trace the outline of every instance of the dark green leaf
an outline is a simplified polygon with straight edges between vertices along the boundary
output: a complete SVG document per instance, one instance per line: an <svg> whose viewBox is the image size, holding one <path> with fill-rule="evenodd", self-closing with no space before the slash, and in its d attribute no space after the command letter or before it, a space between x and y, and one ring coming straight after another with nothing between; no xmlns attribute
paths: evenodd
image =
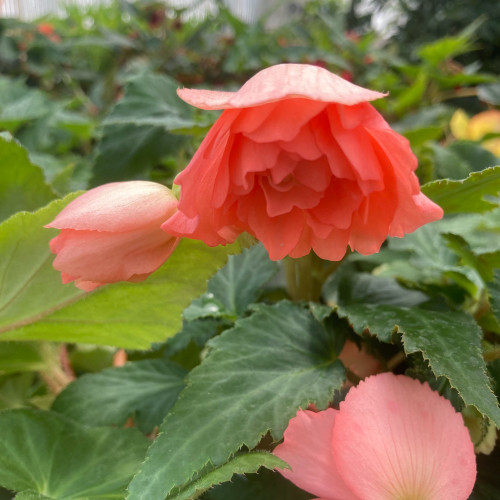
<svg viewBox="0 0 500 500"><path fill-rule="evenodd" d="M149 441L136 430L131 429L97 428L93 429L78 425L54 413L28 410L9 410L0 413L0 432L2 436L0 443L0 485L15 491L33 491L57 500L82 499L122 499L128 482L143 458Z"/></svg>
<svg viewBox="0 0 500 500"><path fill-rule="evenodd" d="M173 134L187 128L192 128L195 124L192 118L191 108L177 97L176 90L179 85L175 81L165 76L150 74L144 74L133 79L126 85L124 97L113 109L103 123L103 136L97 150L98 154L91 184L96 185L112 181L147 177L152 168L159 163L164 156L177 151L183 140L182 136Z"/></svg>
<svg viewBox="0 0 500 500"><path fill-rule="evenodd" d="M262 291L262 287L278 270L278 264L270 260L264 247L260 245L255 245L248 249L244 250L241 254L229 257L226 266L217 272L215 276L210 279L207 289L207 293L200 298L195 300L184 312L184 319L191 321L198 318L213 317L228 317L234 319L242 315L249 305L256 301Z"/></svg>
<svg viewBox="0 0 500 500"><path fill-rule="evenodd" d="M238 321L234 327L210 342L211 349L200 366L194 369L188 378L187 385L161 427L161 433L150 449L147 460L129 487L129 500L161 500L176 487L181 487L208 464L220 466L243 445L253 448L268 430L276 440L280 438L290 419L300 407L305 408L313 401L320 410L326 406L345 378L344 370L332 347L334 340L332 332L325 329L308 311L293 303L281 302L273 306L259 306L249 318Z"/></svg>
<svg viewBox="0 0 500 500"><path fill-rule="evenodd" d="M122 367L109 368L98 373L84 375L73 382L60 393L54 403L52 409L80 423L93 426L110 425L122 426L132 415L138 428L145 433L151 432L155 426L159 426L184 387L184 378L187 372L176 364L160 359L153 359L128 363Z"/></svg>
<svg viewBox="0 0 500 500"><path fill-rule="evenodd" d="M168 496L166 500L190 500L197 497L203 492L215 485L229 481L234 474L256 473L262 466L269 469L280 468L289 468L286 463L277 457L267 452L251 452L238 455L219 467L210 470L205 474L198 478L190 484L179 491Z"/></svg>
<svg viewBox="0 0 500 500"><path fill-rule="evenodd" d="M238 475L232 478L231 482L225 483L212 489L203 496L201 500L304 500L312 499L312 495L298 488L278 473L265 470L263 470L256 474Z"/></svg>
<svg viewBox="0 0 500 500"><path fill-rule="evenodd" d="M489 417L500 427L500 412L495 397L491 391L482 354L481 345L482 332L473 317L461 312L442 312L400 308L386 306L355 305L339 307L339 315L347 318L357 333L361 335L366 330L384 342L390 342L394 333L401 334L406 354L421 352L428 361L431 369L436 377L443 376L449 379L451 386L458 391L466 404L475 406L479 411Z"/></svg>
<svg viewBox="0 0 500 500"><path fill-rule="evenodd" d="M426 301L429 298L421 292L414 290L410 290L400 285L394 278L384 277L380 277L367 273L358 273L348 272L344 273L336 272L325 282L323 289L323 296L329 305L370 304L380 304L411 307Z"/></svg>

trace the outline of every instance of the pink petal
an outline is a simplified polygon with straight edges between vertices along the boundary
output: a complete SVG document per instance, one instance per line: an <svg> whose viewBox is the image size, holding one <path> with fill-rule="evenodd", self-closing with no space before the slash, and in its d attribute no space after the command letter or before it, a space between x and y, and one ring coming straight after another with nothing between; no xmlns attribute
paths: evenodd
<svg viewBox="0 0 500 500"><path fill-rule="evenodd" d="M282 101L277 104L262 125L252 132L245 132L244 135L254 141L261 143L267 143L275 141L292 141L309 121L320 113L326 106L325 102L314 101L303 99L293 99ZM242 120L247 111L246 109L241 112ZM304 144L306 150L310 148L309 143ZM315 147L314 143L311 147Z"/></svg>
<svg viewBox="0 0 500 500"><path fill-rule="evenodd" d="M335 419L338 415L338 410L328 409L319 413L299 410L296 417L292 418L284 434L284 442L276 447L273 453L291 466L291 470L278 470L282 475L291 481L297 486L315 495L322 497L326 500L359 500L349 489L338 473L331 450L332 433Z"/></svg>
<svg viewBox="0 0 500 500"><path fill-rule="evenodd" d="M326 70L316 66L301 64L280 64L262 70L244 84L241 89L236 92L225 92L191 89L179 89L177 93L181 99L194 106L203 109L216 109L245 108L264 104L288 98L302 98L325 102L333 102L352 105L381 98L387 95L357 86Z"/></svg>
<svg viewBox="0 0 500 500"><path fill-rule="evenodd" d="M472 442L460 414L456 413L449 401L430 389L428 385L405 376L385 373L367 378L356 387L350 390L336 417L333 432L333 453L338 470L348 487L363 500L412 499L441 500L466 500L472 490L476 475L475 457Z"/></svg>
<svg viewBox="0 0 500 500"><path fill-rule="evenodd" d="M109 283L128 280L136 275L149 274L161 266L174 250L178 240L161 231L159 227L153 227L149 232L144 228L137 231L122 233L117 233L89 231L64 230L55 238L56 242L52 246L57 248L57 255L53 264L55 269L74 279L80 279L86 282Z"/></svg>
<svg viewBox="0 0 500 500"><path fill-rule="evenodd" d="M122 232L138 229L153 221L162 222L170 216L176 209L177 201L169 189L162 185L147 181L131 181L106 184L90 190L78 197L65 207L52 222L45 227L61 229L71 229Z"/></svg>

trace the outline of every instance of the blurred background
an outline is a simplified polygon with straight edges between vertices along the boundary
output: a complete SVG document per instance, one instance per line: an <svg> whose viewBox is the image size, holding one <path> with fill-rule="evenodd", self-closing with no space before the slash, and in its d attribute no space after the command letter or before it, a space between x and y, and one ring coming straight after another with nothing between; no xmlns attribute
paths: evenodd
<svg viewBox="0 0 500 500"><path fill-rule="evenodd" d="M391 125L408 138L420 161L419 175L422 182L441 177L460 178L497 162L500 122L497 111L487 117L489 125L469 123L469 119L481 112L491 112L500 102L500 2L476 2L472 0L306 0L294 1L272 0L0 0L0 132L14 136L29 153L30 160L42 168L46 178L60 194L115 180L146 178L169 184L186 164L218 113L194 110L176 98L176 89L180 86L235 89L263 67L285 62L307 63L324 67L360 85L391 94L375 103ZM471 148L481 148L481 161L472 165Z"/></svg>

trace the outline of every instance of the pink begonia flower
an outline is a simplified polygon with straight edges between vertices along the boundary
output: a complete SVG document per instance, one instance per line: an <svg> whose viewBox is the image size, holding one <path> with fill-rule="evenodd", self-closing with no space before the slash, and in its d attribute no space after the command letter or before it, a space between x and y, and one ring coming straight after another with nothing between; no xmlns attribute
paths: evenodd
<svg viewBox="0 0 500 500"><path fill-rule="evenodd" d="M201 240L211 246L232 242L241 233L246 231L261 241L274 261L289 256L297 258L308 254L312 248L320 258L336 261L343 257L348 245L362 254L376 253L388 235L401 237L423 225L442 217L442 210L422 194L414 171L418 164L406 139L394 132L368 101L384 97L381 93L361 88L317 66L294 64L282 64L260 71L236 92L224 92L188 89L178 90L178 95L186 102L202 109L224 109L187 167L174 181L182 187L178 211L162 227L167 233Z"/></svg>
<svg viewBox="0 0 500 500"><path fill-rule="evenodd" d="M60 229L61 233L50 241L51 251L57 255L53 264L55 269L60 271L63 283L75 282L76 286L85 291L90 291L101 285L121 281L141 281L163 264L178 244L178 238L170 236L160 229L161 224L176 211L177 200L168 188L156 183L145 181L132 181L106 184L90 190L69 203L47 227Z"/></svg>
<svg viewBox="0 0 500 500"><path fill-rule="evenodd" d="M321 412L301 411L290 422L284 436L284 442L276 447L273 453L288 463L292 469L279 471L299 487L317 496L319 500L466 500L473 489L476 476L476 464L472 441L459 413L455 412L451 404L428 386L406 376L384 373L369 377L350 390L344 402L340 403L340 410L330 409Z"/></svg>

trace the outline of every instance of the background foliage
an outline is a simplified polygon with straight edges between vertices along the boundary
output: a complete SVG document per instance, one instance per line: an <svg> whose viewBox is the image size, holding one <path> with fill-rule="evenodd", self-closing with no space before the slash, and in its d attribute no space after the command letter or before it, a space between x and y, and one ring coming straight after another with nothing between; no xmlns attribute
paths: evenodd
<svg viewBox="0 0 500 500"><path fill-rule="evenodd" d="M310 498L271 470L280 464L269 452L298 408L313 403L320 409L344 397L343 382L354 374L338 358L347 339L373 353L384 368L426 380L467 414L477 448L492 450L500 420L500 206L500 167L494 140L500 140L500 124L482 133L457 137L451 124L459 108L469 116L497 109L500 102L498 31L500 13L494 1L486 6L464 0L396 2L407 14L391 37L375 32L354 1L350 9L337 2L312 0L280 26L269 28L266 17L251 26L240 22L220 3L218 16L195 22L157 1L120 2L84 10L69 7L66 18L47 17L32 24L0 18L0 409L1 499L84 499L113 498L148 499L186 499L202 494L205 500L246 499L300 500ZM194 110L175 97L179 85L234 89L261 68L282 62L316 63L366 87L391 93L389 97L375 103L393 127L408 138L419 160L418 173L425 193L443 207L447 217L403 238L388 241L379 254L367 257L351 254L323 284L320 302L293 302L283 265L270 262L263 247L240 248L209 248L196 242L183 242L169 261L143 284L115 284L86 296L71 285L62 286L47 246L53 232L42 228L78 191L113 180L150 179L170 185L176 174L185 166L218 113ZM472 498L488 500L500 495L497 446L491 454L478 457L479 476Z"/></svg>

